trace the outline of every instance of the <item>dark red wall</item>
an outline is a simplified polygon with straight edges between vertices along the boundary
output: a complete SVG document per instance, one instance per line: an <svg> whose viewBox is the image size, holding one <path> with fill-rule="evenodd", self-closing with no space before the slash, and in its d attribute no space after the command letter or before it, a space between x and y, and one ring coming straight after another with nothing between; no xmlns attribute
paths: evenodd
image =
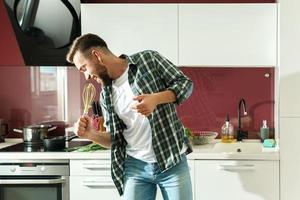
<svg viewBox="0 0 300 200"><path fill-rule="evenodd" d="M0 22L1 26L0 31L0 67L3 66L20 66L24 65L24 61L23 59L16 40L13 29L10 23L3 0L0 0Z"/></svg>
<svg viewBox="0 0 300 200"><path fill-rule="evenodd" d="M190 77L194 83L194 88L192 96L188 100L178 107L178 112L185 126L189 127L193 130L212 130L220 133L220 129L225 120L227 112L229 114L231 123L237 128L237 117L238 105L240 98L244 98L246 101L248 115L242 118L242 125L244 129L249 131L249 138L258 138L257 134L262 123L262 120L266 120L271 128L271 132L273 132L274 124L274 68L213 68L203 67L195 68L187 67L182 69L186 75ZM269 78L265 78L265 74L269 74Z"/></svg>

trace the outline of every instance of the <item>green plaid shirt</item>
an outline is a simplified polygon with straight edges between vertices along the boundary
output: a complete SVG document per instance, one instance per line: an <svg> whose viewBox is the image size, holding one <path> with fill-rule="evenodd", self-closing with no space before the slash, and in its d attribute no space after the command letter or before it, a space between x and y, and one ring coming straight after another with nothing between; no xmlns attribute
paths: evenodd
<svg viewBox="0 0 300 200"><path fill-rule="evenodd" d="M130 56L122 55L128 62L129 66L128 75L128 80L134 95L157 93L167 90L171 90L175 92L177 99L175 104L179 104L191 95L193 86L192 82L173 64L168 60L160 55L158 52L147 50ZM183 147L184 137L184 128L177 115L176 110L176 105L173 103L159 104L152 114L148 118L150 123L152 134L152 143L158 165L162 171L166 170L174 166L181 161L180 152ZM126 154L126 142L123 135L123 130L126 129L126 126L114 110L114 106L112 103L112 85L104 86L101 92L100 98L106 129L111 135L112 142L111 153L111 172L112 178L121 196L123 193L124 162Z"/></svg>

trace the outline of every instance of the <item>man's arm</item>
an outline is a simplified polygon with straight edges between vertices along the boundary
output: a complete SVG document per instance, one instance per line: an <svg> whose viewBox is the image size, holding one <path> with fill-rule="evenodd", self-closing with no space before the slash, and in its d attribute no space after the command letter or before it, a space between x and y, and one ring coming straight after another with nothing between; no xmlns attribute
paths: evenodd
<svg viewBox="0 0 300 200"><path fill-rule="evenodd" d="M101 132L97 131L92 127L91 120L89 117L83 116L78 119L78 120L74 125L74 132L80 137L84 138L89 139L97 143L98 143L107 148L110 148L111 146L111 137L109 133L107 132Z"/></svg>

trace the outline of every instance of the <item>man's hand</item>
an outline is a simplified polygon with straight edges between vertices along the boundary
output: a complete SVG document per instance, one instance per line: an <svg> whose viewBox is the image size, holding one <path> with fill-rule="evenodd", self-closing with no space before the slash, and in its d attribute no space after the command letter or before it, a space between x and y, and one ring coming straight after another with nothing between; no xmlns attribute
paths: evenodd
<svg viewBox="0 0 300 200"><path fill-rule="evenodd" d="M90 133L91 135L92 131L94 131L91 123L91 119L89 117L85 116L81 116L78 120L74 125L74 129L75 135L76 133L79 137L88 138L89 136Z"/></svg>
<svg viewBox="0 0 300 200"><path fill-rule="evenodd" d="M157 96L154 94L144 94L137 96L132 99L138 101L138 103L134 106L132 108L143 115L147 117L148 116L153 112L157 105Z"/></svg>

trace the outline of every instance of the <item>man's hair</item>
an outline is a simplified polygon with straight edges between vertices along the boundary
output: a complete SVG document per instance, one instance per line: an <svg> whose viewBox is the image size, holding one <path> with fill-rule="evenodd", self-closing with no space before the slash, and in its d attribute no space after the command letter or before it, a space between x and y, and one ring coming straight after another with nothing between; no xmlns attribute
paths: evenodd
<svg viewBox="0 0 300 200"><path fill-rule="evenodd" d="M89 33L78 37L74 40L66 57L66 60L71 63L73 63L74 55L79 51L80 53L84 53L92 47L96 47L106 49L104 50L108 50L108 48L106 42L101 38L97 35Z"/></svg>

